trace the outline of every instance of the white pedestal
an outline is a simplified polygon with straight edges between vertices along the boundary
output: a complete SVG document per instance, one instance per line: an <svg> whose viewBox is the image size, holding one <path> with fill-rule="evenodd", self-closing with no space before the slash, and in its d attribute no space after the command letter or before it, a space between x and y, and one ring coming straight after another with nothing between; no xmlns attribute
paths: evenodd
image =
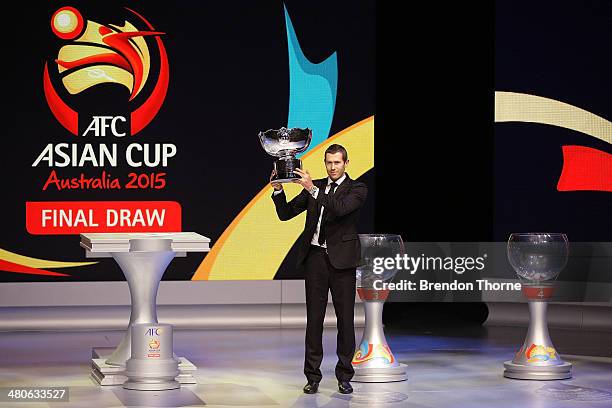
<svg viewBox="0 0 612 408"><path fill-rule="evenodd" d="M365 313L365 327L361 341L353 359L352 363L355 373L352 379L353 382L390 382L403 381L407 380L407 365L400 363L396 360L387 343L383 329L382 316L384 300L378 300L366 299L362 297Z"/></svg>
<svg viewBox="0 0 612 408"><path fill-rule="evenodd" d="M167 267L175 256L184 256L188 252L209 252L210 239L192 232L182 232L180 233L89 233L81 234L81 247L85 248L87 257L113 257L122 269L128 283L131 297L131 312L128 328L120 344L108 354L92 353L92 378L102 385L120 385L126 380L124 373L126 361L131 357L131 326L135 324L157 324L156 299L159 283ZM197 368L187 360L181 357L177 381L184 383L196 383L192 374Z"/></svg>
<svg viewBox="0 0 612 408"><path fill-rule="evenodd" d="M122 385L128 378L124 375L125 366L119 366L106 364L106 361L116 348L102 347L92 348L92 355L91 376L99 385L108 386ZM179 374L175 379L181 384L198 384L195 375L197 367L186 358L173 356L179 360Z"/></svg>

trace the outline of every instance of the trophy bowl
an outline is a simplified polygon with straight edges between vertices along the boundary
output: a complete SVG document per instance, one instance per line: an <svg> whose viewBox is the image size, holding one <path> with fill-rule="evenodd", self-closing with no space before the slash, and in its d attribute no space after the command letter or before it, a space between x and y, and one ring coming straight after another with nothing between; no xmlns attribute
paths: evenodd
<svg viewBox="0 0 612 408"><path fill-rule="evenodd" d="M561 233L512 233L509 238L507 248L507 253L509 261L511 265L519 277L529 283L539 283L555 280L563 268L566 266L569 252L568 247L568 241L566 235Z"/></svg>
<svg viewBox="0 0 612 408"><path fill-rule="evenodd" d="M524 342L512 361L504 362L504 376L513 379L544 380L555 380L571 378L571 371L572 365L562 360L554 347L550 338L547 323L547 302L553 294L555 280L568 262L569 248L567 236L561 233L514 233L509 236L507 247L507 256L512 267L522 281L522 291L529 303L530 320L527 334Z"/></svg>
<svg viewBox="0 0 612 408"><path fill-rule="evenodd" d="M390 282L398 271L396 268L389 269L380 267L375 267L375 258L394 258L398 255L403 256L405 252L404 245L401 236L389 234L359 234L361 249L361 253L360 262L356 269L356 285L361 298L365 300L366 294L378 293L379 295L383 293L388 294L388 290L378 290L374 289L374 282L379 281L385 283Z"/></svg>
<svg viewBox="0 0 612 408"><path fill-rule="evenodd" d="M535 296L541 298L551 298L554 288L554 282L567 263L569 248L567 236L561 233L514 233L509 236L507 247L507 256L512 267L521 280L523 293L529 300Z"/></svg>
<svg viewBox="0 0 612 408"><path fill-rule="evenodd" d="M406 365L398 362L389 347L383 330L382 315L384 303L389 294L389 289L383 288L382 285L391 281L398 271L396 262L392 268L386 268L375 261L379 259L395 258L404 255L405 251L401 235L383 234L359 234L361 249L360 262L356 269L356 285L358 294L364 305L365 315L365 326L362 338L352 360L352 364L355 370L355 374L352 381L359 382L390 382L407 380Z"/></svg>
<svg viewBox="0 0 612 408"><path fill-rule="evenodd" d="M299 128L288 128L282 127L277 130L271 129L263 132L259 132L259 139L263 148L268 154L277 158L273 163L273 167L276 173L271 181L283 183L290 182L301 177L293 172L297 168L301 168L302 165L301 160L294 156L303 152L308 148L312 139L312 130L308 128L303 129Z"/></svg>

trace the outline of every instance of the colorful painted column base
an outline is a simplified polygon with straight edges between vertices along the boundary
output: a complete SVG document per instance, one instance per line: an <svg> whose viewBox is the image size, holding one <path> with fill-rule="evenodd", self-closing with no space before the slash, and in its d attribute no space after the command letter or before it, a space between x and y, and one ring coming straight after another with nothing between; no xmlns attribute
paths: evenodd
<svg viewBox="0 0 612 408"><path fill-rule="evenodd" d="M530 322L528 332L524 343L515 356L513 360L504 363L504 377L513 379L532 380L560 380L572 378L572 364L562 360L555 349L549 336L546 313L547 309L547 298L552 295L552 288L542 285L536 287L532 285L522 292L529 298ZM534 296L541 297L535 301Z"/></svg>

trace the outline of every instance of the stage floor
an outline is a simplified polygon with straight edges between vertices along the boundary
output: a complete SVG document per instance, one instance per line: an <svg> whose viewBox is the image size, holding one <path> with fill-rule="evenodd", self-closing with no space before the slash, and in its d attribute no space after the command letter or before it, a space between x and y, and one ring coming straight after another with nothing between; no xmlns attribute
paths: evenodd
<svg viewBox="0 0 612 408"><path fill-rule="evenodd" d="M177 330L174 337L175 354L186 357L198 366L197 385L183 386L180 390L160 392L127 391L119 387L99 387L89 378L91 348L116 345L121 338L122 332L26 332L0 333L0 387L21 386L69 386L70 403L0 403L0 407L200 407L322 407L326 408L347 407L373 408L378 407L536 408L612 407L612 332L584 333L567 330L552 330L551 335L563 358L574 364L574 378L569 380L538 382L506 379L502 377L503 362L512 358L525 333L525 328L457 328L441 330L395 330L387 328L388 342L397 359L408 365L408 381L382 384L353 383L354 393L349 395L338 394L333 373L335 362L335 330L326 330L324 336L325 356L322 367L324 377L317 395L304 395L301 390L306 381L302 373L304 329L266 330ZM362 331L358 329L356 341L360 339Z"/></svg>

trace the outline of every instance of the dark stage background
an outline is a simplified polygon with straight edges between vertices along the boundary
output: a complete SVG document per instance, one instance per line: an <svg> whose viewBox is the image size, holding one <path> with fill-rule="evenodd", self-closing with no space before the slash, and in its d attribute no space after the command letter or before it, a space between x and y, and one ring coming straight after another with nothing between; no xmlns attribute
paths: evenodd
<svg viewBox="0 0 612 408"><path fill-rule="evenodd" d="M412 4L409 17L395 13L390 5L379 5L377 40L379 45L377 57L377 144L376 155L377 171L376 224L379 231L400 232L405 241L423 242L488 241L493 239L493 95L493 8L490 2L478 3L424 3ZM392 327L430 326L472 323L479 324L486 319L486 306L481 303L387 303L385 307L384 322Z"/></svg>
<svg viewBox="0 0 612 408"><path fill-rule="evenodd" d="M563 165L562 146L571 144L587 146L612 154L611 144L564 128L528 123L494 123L494 91L520 92L550 98L571 104L610 120L612 113L609 97L612 86L612 58L607 50L612 40L612 3L604 1L570 2L498 0L494 3L429 5L416 5L411 11L411 24L403 22L404 18L379 5L377 44L392 44L397 40L402 46L379 48L377 63L377 229L400 232L406 241L505 241L511 232L546 231L566 233L570 241L612 241L612 193L604 191L557 191L556 185ZM422 326L480 323L486 319L487 312L485 304L469 303L408 304L391 303L385 306L385 323ZM396 56L402 51L406 59L401 64Z"/></svg>
<svg viewBox="0 0 612 408"><path fill-rule="evenodd" d="M599 191L558 192L556 185L563 163L561 147L568 144L586 145L612 154L611 145L566 129L528 123L494 123L494 91L511 91L543 96L575 105L609 120L612 59L609 52L612 30L612 3L604 1L570 2L500 0L481 3L411 3L407 11L399 13L396 3L367 1L347 2L286 2L305 55L317 62L338 51L339 65L353 68L339 71L338 96L331 135L375 113L375 169L363 177L372 188L365 213L375 213L375 219L364 218L362 229L401 234L406 241L505 241L510 232L544 230L566 232L571 241L610 241L612 237L612 193ZM174 33L165 38L173 71L186 73L172 77L171 88L158 118L146 129L148 141L186 138L178 143L180 156L173 164L172 189L156 195L156 199L174 199L178 190L188 192L182 201L184 225L206 225L214 242L232 217L216 224L209 222L220 214L235 214L246 204L269 173L270 159L260 151L254 135L257 131L287 121L287 45L281 2L259 1L228 5L222 14L209 3L180 2L168 7L163 3L133 4L164 23L158 28ZM48 53L48 17L60 4L46 4L30 10L31 29L25 32L27 47L18 47L9 92L13 95L12 108L3 110L3 122L11 125L11 138L5 138L4 174L13 174L4 182L4 193L16 199L4 200L7 233L1 246L29 248L21 214L24 201L40 199L28 186L40 182L41 175L23 166L35 154L29 144L40 146L63 131L49 114L40 89L41 61ZM385 308L386 324L481 322L487 317L484 304L389 304ZM43 256L79 259L83 252L75 245L59 254L52 237L36 237ZM293 261L290 252L276 278L291 278ZM198 172L197 162L216 163L207 174ZM245 136L248 147L227 136L228 131ZM177 270L192 261L194 267L200 260L189 258L173 265ZM182 45L200 37L202 46L187 48ZM97 6L98 20L114 18ZM180 274L171 268L165 278L178 279ZM258 45L277 41L283 42L277 48ZM245 50L240 56L226 50L238 47ZM104 277L120 279L105 270ZM236 91L249 86L249 93ZM87 199L99 199L94 192Z"/></svg>

